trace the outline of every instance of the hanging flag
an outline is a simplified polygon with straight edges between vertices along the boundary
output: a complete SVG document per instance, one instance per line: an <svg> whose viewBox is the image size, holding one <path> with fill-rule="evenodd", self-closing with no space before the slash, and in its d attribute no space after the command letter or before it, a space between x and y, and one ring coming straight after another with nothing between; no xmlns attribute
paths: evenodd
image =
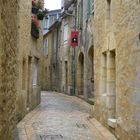
<svg viewBox="0 0 140 140"><path fill-rule="evenodd" d="M70 41L71 39L70 44L70 46L75 47L79 46L78 45L78 38L79 32L77 31L73 31L72 30L71 35Z"/></svg>

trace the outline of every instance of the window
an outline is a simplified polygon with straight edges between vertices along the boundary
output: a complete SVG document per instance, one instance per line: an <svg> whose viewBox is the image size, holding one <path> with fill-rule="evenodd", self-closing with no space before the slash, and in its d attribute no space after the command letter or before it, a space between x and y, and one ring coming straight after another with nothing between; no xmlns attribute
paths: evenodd
<svg viewBox="0 0 140 140"><path fill-rule="evenodd" d="M65 24L64 27L64 43L67 43L68 39L68 24Z"/></svg>
<svg viewBox="0 0 140 140"><path fill-rule="evenodd" d="M92 14L94 13L94 0L89 0L89 11L90 9L89 13Z"/></svg>
<svg viewBox="0 0 140 140"><path fill-rule="evenodd" d="M111 50L109 56L108 60L109 58L108 62L109 60L108 67L108 97L110 112L109 110L109 114L110 116L108 117L115 118L116 118L116 54L114 49L112 52Z"/></svg>
<svg viewBox="0 0 140 140"><path fill-rule="evenodd" d="M106 97L107 97L106 103L108 110L109 108L108 113L108 117L111 118L115 118L116 114L116 54L115 50L111 50L113 51L108 51L102 54L102 70L101 87L102 94L107 95Z"/></svg>
<svg viewBox="0 0 140 140"><path fill-rule="evenodd" d="M34 59L33 70L33 76L32 85L34 86L38 84L38 67L39 63L38 65L39 59L37 58Z"/></svg>
<svg viewBox="0 0 140 140"><path fill-rule="evenodd" d="M87 18L89 18L92 13L93 15L94 11L94 0L88 0L88 6L87 11L88 9L87 14Z"/></svg>
<svg viewBox="0 0 140 140"><path fill-rule="evenodd" d="M51 14L53 15L49 15L49 27L54 24L57 19L58 15L56 14Z"/></svg>
<svg viewBox="0 0 140 140"><path fill-rule="evenodd" d="M91 13L94 13L94 0L92 0L91 7Z"/></svg>
<svg viewBox="0 0 140 140"><path fill-rule="evenodd" d="M48 40L47 38L44 42L44 56L47 56L48 54Z"/></svg>
<svg viewBox="0 0 140 140"><path fill-rule="evenodd" d="M43 26L46 30L47 26L47 19L45 17L43 20Z"/></svg>

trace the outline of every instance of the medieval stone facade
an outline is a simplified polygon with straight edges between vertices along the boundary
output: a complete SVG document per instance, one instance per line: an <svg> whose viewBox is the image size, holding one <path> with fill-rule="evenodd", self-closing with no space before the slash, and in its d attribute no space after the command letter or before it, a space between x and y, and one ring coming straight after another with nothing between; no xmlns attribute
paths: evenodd
<svg viewBox="0 0 140 140"><path fill-rule="evenodd" d="M94 117L98 120L105 126L120 140L138 140L140 133L140 114L139 85L140 81L139 74L139 56L140 36L139 34L140 30L139 26L140 22L139 16L140 12L140 3L138 0L132 1L129 0L125 1L105 0L107 1L99 0L74 0L68 1L66 0L62 2L62 8L61 25L60 29L61 33L60 40L61 38L61 43L58 55L59 61L61 68L58 73L60 73L60 88L58 91L71 95L76 95L88 101L92 98L95 104ZM70 33L76 29L79 33L79 46L73 49L70 45ZM55 85L57 83L51 83Z"/></svg>
<svg viewBox="0 0 140 140"><path fill-rule="evenodd" d="M139 139L138 135L140 134L140 101L139 86L140 80L139 76L140 72L139 63L140 56L139 52L140 44L140 39L139 35L140 31L140 2L136 0L134 1L126 0L128 1L102 0L96 0L95 3L94 26L94 40L95 78L95 95L96 99L95 108L95 117L107 127L115 134L118 139L123 140L137 140Z"/></svg>
<svg viewBox="0 0 140 140"><path fill-rule="evenodd" d="M44 79L43 85L43 89L50 89L59 91L69 95L75 95L88 101L91 100L91 102L93 102L94 94L94 68L93 59L94 55L93 40L93 31L92 33L94 15L93 2L92 0L88 1L84 1L78 0L80 1L71 0L73 1L68 1L62 2L62 10L60 18L59 16L59 21L60 23L58 27L55 21L52 25L53 28L49 28L49 29L48 33L44 36L44 40L48 40L48 52L47 57L45 56L43 60L43 70L42 74L43 74L42 78ZM79 33L79 46L78 46L74 48L70 46L70 35L72 31L78 31ZM55 47L52 44L58 40L59 41ZM58 38L53 37L56 33ZM46 69L49 71L45 72L45 70ZM54 11L50 11L51 14ZM58 32L55 32L57 28ZM54 67L53 69L50 67ZM56 65L57 62L57 67Z"/></svg>
<svg viewBox="0 0 140 140"><path fill-rule="evenodd" d="M51 64L52 48L51 49L52 43L52 34L50 31L47 35L47 38L45 34L44 36L44 40L43 38L44 42L43 57L43 59L42 64L43 62L42 69L42 90L44 90L51 91L52 89L52 85L51 74L52 76L51 72L51 68L50 70Z"/></svg>
<svg viewBox="0 0 140 140"><path fill-rule="evenodd" d="M17 107L18 105L17 112L17 116L19 120L30 110L31 110L37 105L40 103L40 99L41 77L41 64L42 60L41 58L43 47L43 38L41 35L39 39L37 39L31 36L31 2L27 0L23 0L19 2L18 17L18 44L19 48L18 53L18 63L19 67L18 78L18 92Z"/></svg>
<svg viewBox="0 0 140 140"><path fill-rule="evenodd" d="M45 32L43 39L44 45L43 49L42 64L42 90L57 91L59 91L60 93L61 87L61 68L60 55L61 31L61 22L59 21L59 17L61 10L59 9L57 10L53 10L48 12L47 18L46 21L46 25L47 29L44 29L44 34Z"/></svg>
<svg viewBox="0 0 140 140"><path fill-rule="evenodd" d="M72 93L73 91L73 79L72 81L73 73L73 69L72 71L73 63L73 52L70 45L70 34L73 29L74 31L74 26L73 24L74 18L70 16L64 14L64 16L62 20L61 27L61 54L60 58L62 63L62 75L61 90L63 93L71 95L74 93Z"/></svg>
<svg viewBox="0 0 140 140"><path fill-rule="evenodd" d="M77 49L76 59L77 61L77 83L77 95L83 96L83 98L87 100L87 101L92 98L94 98L94 64L93 62L94 58L93 32L93 25L94 13L93 0L86 0L88 1L79 0L77 3L77 29L79 32L80 33L79 38L79 45Z"/></svg>
<svg viewBox="0 0 140 140"><path fill-rule="evenodd" d="M43 41L41 35L38 40L31 36L31 1L26 0L18 1L13 0L9 1L0 1L0 140L13 140L17 122L22 119L27 112L31 110L40 103L40 74L41 70L40 70L42 47Z"/></svg>
<svg viewBox="0 0 140 140"><path fill-rule="evenodd" d="M17 66L17 52L18 48L17 41L17 4L16 0L12 0L10 1L0 1L0 139L3 140L12 140L16 124L16 118L15 120L16 112L16 105L17 87L17 75L18 71ZM11 17L13 18L8 18Z"/></svg>

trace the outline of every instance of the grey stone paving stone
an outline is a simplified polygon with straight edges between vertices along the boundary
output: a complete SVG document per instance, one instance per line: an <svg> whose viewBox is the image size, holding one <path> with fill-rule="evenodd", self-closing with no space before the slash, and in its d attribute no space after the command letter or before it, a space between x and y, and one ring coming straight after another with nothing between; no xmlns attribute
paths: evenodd
<svg viewBox="0 0 140 140"><path fill-rule="evenodd" d="M28 132L28 140L32 140L31 136L36 136L32 139L39 140L95 140L95 137L93 132L91 131L86 122L86 119L89 114L89 109L86 105L79 101L74 100L74 97L70 97L62 94L52 93L47 92L42 94L42 101L41 103L35 110L28 114L22 122L24 125L25 129L29 129L27 130L30 131L29 128L32 128L31 132ZM19 140L24 140L24 136L20 134L20 128L18 128L19 134L22 139L19 138Z"/></svg>

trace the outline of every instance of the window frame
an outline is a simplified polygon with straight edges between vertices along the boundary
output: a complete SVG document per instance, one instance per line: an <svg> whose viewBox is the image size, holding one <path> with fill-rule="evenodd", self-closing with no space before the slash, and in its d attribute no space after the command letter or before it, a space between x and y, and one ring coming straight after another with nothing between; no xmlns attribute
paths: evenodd
<svg viewBox="0 0 140 140"><path fill-rule="evenodd" d="M64 43L64 44L68 43L68 39L69 29L68 24L67 22L64 26L64 31L63 35L64 41L63 39Z"/></svg>
<svg viewBox="0 0 140 140"><path fill-rule="evenodd" d="M48 56L49 51L48 53L49 50L49 46L48 48L49 44L48 38L44 40L44 56Z"/></svg>

